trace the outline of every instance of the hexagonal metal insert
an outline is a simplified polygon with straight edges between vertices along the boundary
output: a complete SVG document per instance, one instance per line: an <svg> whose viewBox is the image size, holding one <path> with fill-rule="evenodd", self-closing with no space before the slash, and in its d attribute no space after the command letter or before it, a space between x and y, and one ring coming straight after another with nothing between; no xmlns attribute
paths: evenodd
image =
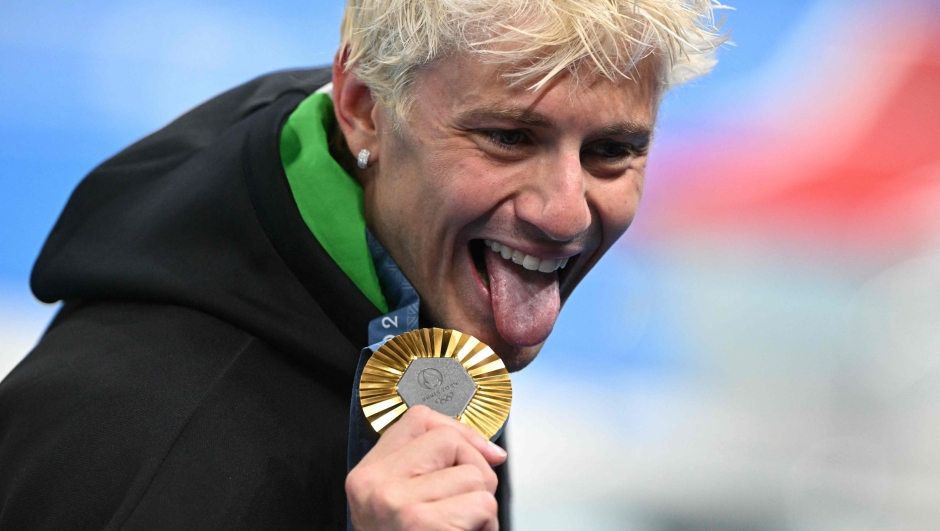
<svg viewBox="0 0 940 531"><path fill-rule="evenodd" d="M409 407L424 405L445 415L455 418L461 415L476 392L476 385L459 361L453 358L419 358L413 360L400 379L398 385L398 393Z"/></svg>

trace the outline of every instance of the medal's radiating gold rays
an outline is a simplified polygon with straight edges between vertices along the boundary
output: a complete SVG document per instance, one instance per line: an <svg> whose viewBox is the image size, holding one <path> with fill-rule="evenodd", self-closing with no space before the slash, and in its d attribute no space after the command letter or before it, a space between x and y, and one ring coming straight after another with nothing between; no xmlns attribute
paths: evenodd
<svg viewBox="0 0 940 531"><path fill-rule="evenodd" d="M456 419L474 428L486 438L491 439L501 428L508 417L512 400L512 388L509 374L499 356L489 347L472 336L455 331L436 328L424 328L405 333L388 341L373 354L364 367L360 383L360 399L364 414L375 430L381 434L407 410L408 406L398 392L398 382L411 363L418 358L453 358L460 362L477 387L466 408Z"/></svg>

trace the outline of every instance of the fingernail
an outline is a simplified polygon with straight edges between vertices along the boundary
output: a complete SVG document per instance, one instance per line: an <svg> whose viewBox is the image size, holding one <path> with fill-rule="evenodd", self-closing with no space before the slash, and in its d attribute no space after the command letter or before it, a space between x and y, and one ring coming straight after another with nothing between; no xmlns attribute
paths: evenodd
<svg viewBox="0 0 940 531"><path fill-rule="evenodd" d="M507 456L507 452L503 448L496 444L492 442L488 442L491 450L498 456L503 458Z"/></svg>

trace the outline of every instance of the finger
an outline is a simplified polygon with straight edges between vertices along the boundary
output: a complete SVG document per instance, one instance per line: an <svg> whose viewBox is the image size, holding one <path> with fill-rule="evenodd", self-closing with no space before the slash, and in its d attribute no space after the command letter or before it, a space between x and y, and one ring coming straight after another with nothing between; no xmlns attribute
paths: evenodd
<svg viewBox="0 0 940 531"><path fill-rule="evenodd" d="M455 430L449 426L440 426L428 432L388 457L387 462L388 477L406 479L454 466L471 465L478 468L489 486L494 489L497 482L495 473L482 455Z"/></svg>
<svg viewBox="0 0 940 531"><path fill-rule="evenodd" d="M399 516L403 529L468 529L484 531L498 531L499 525L497 516L498 506L494 495L487 492L476 491L451 497L428 503L409 506L403 509Z"/></svg>
<svg viewBox="0 0 940 531"><path fill-rule="evenodd" d="M373 448L362 460L363 465L386 457L428 431L426 417L436 413L425 406L416 406L410 408L392 425L387 429Z"/></svg>
<svg viewBox="0 0 940 531"><path fill-rule="evenodd" d="M424 503L477 491L495 494L498 479L494 475L490 478L475 465L461 465L443 469L427 474L411 478L404 483L399 496L402 506L414 503Z"/></svg>
<svg viewBox="0 0 940 531"><path fill-rule="evenodd" d="M408 506L431 502L473 492L488 492L493 494L496 490L490 490L482 474L477 467L470 465L461 465L440 470L399 483L393 488L380 489L374 492L373 496L377 497L373 502L381 508L378 512L392 514Z"/></svg>
<svg viewBox="0 0 940 531"><path fill-rule="evenodd" d="M401 418L384 433L372 451L367 454L362 462L366 464L381 459L393 453L416 438L437 427L448 426L456 430L472 445L477 449L491 466L495 466L505 461L507 455L505 451L497 445L488 441L471 427L451 418L436 412L425 406L419 405L409 409Z"/></svg>
<svg viewBox="0 0 940 531"><path fill-rule="evenodd" d="M388 481L370 486L367 496L357 496L363 492L347 492L351 510L358 515L363 513L363 508L367 514L377 515L380 520L394 517L407 507L426 503L474 492L484 492L495 495L495 476L492 485L488 484L487 479L477 466L469 465L459 465L401 481Z"/></svg>

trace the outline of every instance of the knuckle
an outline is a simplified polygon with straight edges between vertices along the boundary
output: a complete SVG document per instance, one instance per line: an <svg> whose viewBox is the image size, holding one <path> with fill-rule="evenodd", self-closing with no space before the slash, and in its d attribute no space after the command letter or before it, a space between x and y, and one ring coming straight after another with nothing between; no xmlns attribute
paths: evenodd
<svg viewBox="0 0 940 531"><path fill-rule="evenodd" d="M488 492L478 492L476 495L478 505L486 514L496 516L498 509L498 503L494 495Z"/></svg>
<svg viewBox="0 0 940 531"><path fill-rule="evenodd" d="M494 470L490 468L486 468L486 470L482 472L483 480L486 485L492 486L494 490L498 484L498 477Z"/></svg>
<svg viewBox="0 0 940 531"><path fill-rule="evenodd" d="M420 408L420 411L429 429L442 426L451 425L457 422L455 419L443 414L423 405L420 405L416 408Z"/></svg>
<svg viewBox="0 0 940 531"><path fill-rule="evenodd" d="M477 466L467 465L464 468L464 473L469 484L474 487L474 490L483 490L488 483L487 479L487 474Z"/></svg>
<svg viewBox="0 0 940 531"><path fill-rule="evenodd" d="M359 468L355 468L346 476L345 489L348 497L357 501L361 500L363 494L367 488L365 474L363 470Z"/></svg>
<svg viewBox="0 0 940 531"><path fill-rule="evenodd" d="M421 404L412 407L408 409L411 411L413 416L416 415L425 415L432 410L428 406Z"/></svg>
<svg viewBox="0 0 940 531"><path fill-rule="evenodd" d="M424 405L417 405L408 409L405 414L410 416L411 418L420 419L425 419L432 411L430 408Z"/></svg>
<svg viewBox="0 0 940 531"><path fill-rule="evenodd" d="M459 430L449 425L441 425L434 428L433 431L439 436L448 441L458 441L463 439L463 438Z"/></svg>
<svg viewBox="0 0 940 531"><path fill-rule="evenodd" d="M398 497L395 488L389 485L384 485L375 489L370 499L370 505L375 514L388 515L394 514L399 510Z"/></svg>
<svg viewBox="0 0 940 531"><path fill-rule="evenodd" d="M401 529L423 529L431 520L426 508L420 505L410 505L401 509L398 514L398 521Z"/></svg>
<svg viewBox="0 0 940 531"><path fill-rule="evenodd" d="M431 410L427 406L417 405L413 407L409 407L399 421L390 426L386 433L403 431L406 432L416 430L425 431L426 428L419 428L428 424L427 418L428 414Z"/></svg>

